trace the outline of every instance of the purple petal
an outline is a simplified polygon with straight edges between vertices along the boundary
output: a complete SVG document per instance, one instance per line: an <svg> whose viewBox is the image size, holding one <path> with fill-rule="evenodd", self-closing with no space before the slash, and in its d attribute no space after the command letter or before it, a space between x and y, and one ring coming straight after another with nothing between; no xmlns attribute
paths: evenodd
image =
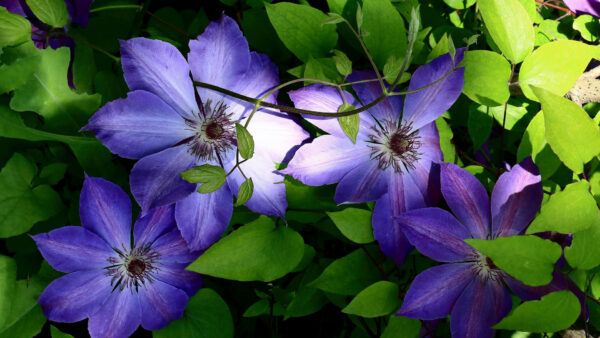
<svg viewBox="0 0 600 338"><path fill-rule="evenodd" d="M493 190L491 200L492 222L492 233L494 237L518 235L525 230L540 209L543 196L541 177L538 169L529 157L508 171L500 176Z"/></svg>
<svg viewBox="0 0 600 338"><path fill-rule="evenodd" d="M396 217L396 221L401 225L401 229L407 237L411 244L415 246L421 253L435 260L443 262L456 262L466 260L472 254L473 249L467 244L463 240L470 237L470 233L447 211L437 208L423 208L409 211Z"/></svg>
<svg viewBox="0 0 600 338"><path fill-rule="evenodd" d="M82 26L86 26L88 22L89 13L93 0L65 0L69 14L72 21Z"/></svg>
<svg viewBox="0 0 600 338"><path fill-rule="evenodd" d="M441 185L442 193L451 210L456 216L458 220L468 228L473 238L486 238L489 233L491 221L490 218L490 206L488 194L482 184L475 177L465 170L452 163L443 163L441 169Z"/></svg>
<svg viewBox="0 0 600 338"><path fill-rule="evenodd" d="M173 286L186 292L189 297L192 297L201 287L203 283L203 280L201 275L195 272L184 270L183 267L179 268L170 266L162 266L155 274L156 279Z"/></svg>
<svg viewBox="0 0 600 338"><path fill-rule="evenodd" d="M4 7L10 12L14 14L17 14L22 16L27 17L26 13L25 13L24 9L19 0L1 0L0 5Z"/></svg>
<svg viewBox="0 0 600 338"><path fill-rule="evenodd" d="M218 190L210 194L193 193L176 204L175 215L178 227L190 250L199 250L204 251L221 237L227 228L233 212L233 196L226 183Z"/></svg>
<svg viewBox="0 0 600 338"><path fill-rule="evenodd" d="M412 250L412 246L400 228L399 224L394 221L393 216L403 212L404 206L403 194L397 195L396 193L388 192L381 197L376 203L373 213L372 222L374 238L378 241L380 247L383 253L392 258L397 265L401 265L404 261L408 253Z"/></svg>
<svg viewBox="0 0 600 338"><path fill-rule="evenodd" d="M175 219L175 205L169 205L167 206L159 207L151 210L149 213L137 220L134 226L134 239L136 247L152 243L159 237L173 230L176 226Z"/></svg>
<svg viewBox="0 0 600 338"><path fill-rule="evenodd" d="M406 210L410 210L427 206L432 206L438 203L440 199L440 168L439 164L430 161L426 158L423 158L413 164L414 168L404 175L404 191L406 202Z"/></svg>
<svg viewBox="0 0 600 338"><path fill-rule="evenodd" d="M198 257L198 253L190 251L187 246L178 229L176 229L158 238L152 245L152 249L159 253L161 262L167 266L170 265L180 266L183 264L188 264Z"/></svg>
<svg viewBox="0 0 600 338"><path fill-rule="evenodd" d="M413 129L417 129L436 120L440 116L456 101L462 90L464 78L464 68L460 68L443 80L436 84L423 90L413 93L407 95L404 103L403 120L412 124ZM413 73L408 90L413 90L424 87L440 79L452 70L453 66L449 53L438 57L428 64L420 67ZM455 62L457 64L461 62L465 50L462 48L456 51Z"/></svg>
<svg viewBox="0 0 600 338"><path fill-rule="evenodd" d="M361 203L376 200L387 192L388 180L392 173L388 170L380 170L378 161L374 160L370 160L358 163L356 167L351 170L342 178L337 187L334 199L338 204L345 203Z"/></svg>
<svg viewBox="0 0 600 338"><path fill-rule="evenodd" d="M154 94L182 116L192 117L199 111L195 100L194 89L189 75L190 69L185 59L175 47L167 42L142 38L135 38L121 41L121 61L126 82L131 90L144 90Z"/></svg>
<svg viewBox="0 0 600 338"><path fill-rule="evenodd" d="M446 317L451 311L458 297L460 296L464 289L473 278L473 273L470 263L458 263L454 264L444 264L427 269L418 275L411 284L398 315L425 320L429 320Z"/></svg>
<svg viewBox="0 0 600 338"><path fill-rule="evenodd" d="M362 163L370 161L370 154L371 150L362 143L355 144L346 136L323 135L315 139L311 143L301 146L286 168L280 172L291 176L307 185L317 186L327 184L331 184L339 182L347 173Z"/></svg>
<svg viewBox="0 0 600 338"><path fill-rule="evenodd" d="M183 118L168 105L154 94L144 91L131 91L126 99L119 99L108 103L97 111L82 130L91 130L99 140L114 153L126 158L137 159L155 153L172 146L194 134L186 124Z"/></svg>
<svg viewBox="0 0 600 338"><path fill-rule="evenodd" d="M127 337L134 333L141 323L142 317L138 293L127 288L122 291L116 290L111 293L99 311L89 317L88 326L88 330L92 338L101 337Z"/></svg>
<svg viewBox="0 0 600 338"><path fill-rule="evenodd" d="M439 133L437 128L434 122L420 128L418 131L419 141L421 144L419 150L422 161L424 159L435 162L443 162L443 154L440 148L439 139Z"/></svg>
<svg viewBox="0 0 600 338"><path fill-rule="evenodd" d="M596 0L564 0L564 2L567 6L567 7L578 15L587 14L597 17L600 17L600 3Z"/></svg>
<svg viewBox="0 0 600 338"><path fill-rule="evenodd" d="M67 273L80 270L84 270L101 269L110 264L107 260L114 252L106 242L93 233L79 226L66 226L49 232L32 236L36 243L42 255L52 267L59 271Z"/></svg>
<svg viewBox="0 0 600 338"><path fill-rule="evenodd" d="M147 156L138 161L134 166L130 175L130 183L132 193L142 210L147 211L155 207L166 205L179 201L195 191L196 184L192 184L184 180L180 177L181 173L193 167L197 162L196 158L192 155L188 153L188 146L185 144L179 146L166 149L158 153Z"/></svg>
<svg viewBox="0 0 600 338"><path fill-rule="evenodd" d="M129 248L131 228L131 216L132 212L130 199L124 191L114 183L105 180L101 178L90 177L86 177L83 186L80 198L80 216L83 227L98 235L108 243L112 248L120 248L124 245Z"/></svg>
<svg viewBox="0 0 600 338"><path fill-rule="evenodd" d="M372 114L379 121L385 120L392 121L397 121L401 115L402 109L402 100L401 96L388 96L388 97L374 106L367 111ZM382 89L380 84L377 80L371 82L361 83L353 85L352 86L364 106L376 100L382 93ZM348 78L348 82L363 81L361 80L375 79L377 75L372 71L354 71Z"/></svg>
<svg viewBox="0 0 600 338"><path fill-rule="evenodd" d="M560 272L555 270L553 273L553 279L548 285L540 286L535 287L526 285L520 281L512 277L505 273L503 273L503 279L506 284L520 299L525 301L534 300L539 300L543 296L551 292L562 290L566 289L565 282L565 278Z"/></svg>
<svg viewBox="0 0 600 338"><path fill-rule="evenodd" d="M38 300L46 317L52 321L61 322L76 322L88 317L95 313L102 305L111 293L112 288L110 284L110 279L104 275L105 270L101 269L94 270L77 271L58 278L48 285L41 295Z"/></svg>
<svg viewBox="0 0 600 338"><path fill-rule="evenodd" d="M182 317L188 300L188 296L184 291L162 282L157 279L151 283L147 283L146 286L139 289L139 301L142 315L141 323L143 328L147 330L158 330L163 328L168 325L171 321L176 320Z"/></svg>
<svg viewBox="0 0 600 338"><path fill-rule="evenodd" d="M495 281L490 279L484 280L476 277L464 290L452 310L450 322L451 329L453 337L494 337L494 331L491 327L496 324L509 313L512 307L512 301L509 293L501 282Z"/></svg>

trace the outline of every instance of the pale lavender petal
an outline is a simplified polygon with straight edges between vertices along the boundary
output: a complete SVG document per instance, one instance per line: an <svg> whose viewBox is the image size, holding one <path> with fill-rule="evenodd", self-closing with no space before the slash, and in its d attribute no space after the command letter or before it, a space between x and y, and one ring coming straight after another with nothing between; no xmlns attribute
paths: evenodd
<svg viewBox="0 0 600 338"><path fill-rule="evenodd" d="M402 100L401 96L389 96L374 106L368 109L368 112L372 114L379 121L387 120L396 122L400 118L402 110ZM364 106L378 99L382 92L381 84L377 81L373 81L371 82L362 83L351 85ZM372 71L354 71L348 78L348 82L362 81L370 79L376 79L376 74Z"/></svg>
<svg viewBox="0 0 600 338"><path fill-rule="evenodd" d="M132 193L138 203L145 212L155 207L166 205L176 202L186 197L196 190L196 184L192 184L182 179L179 174L191 168L197 163L197 159L188 152L188 145L184 144L179 146L166 149L158 153L147 156L138 161L134 166L130 175L130 183Z"/></svg>
<svg viewBox="0 0 600 338"><path fill-rule="evenodd" d="M189 75L190 69L185 59L173 45L163 41L144 38L135 38L121 41L121 61L126 82L131 90L143 90L153 93L182 116L192 117L199 112L195 97L192 81Z"/></svg>
<svg viewBox="0 0 600 338"><path fill-rule="evenodd" d="M409 211L396 217L396 221L401 225L401 229L407 237L411 244L415 246L421 253L435 260L443 262L453 262L464 261L472 254L473 250L464 240L471 237L467 229L455 219L453 215L446 211L438 208L423 208Z"/></svg>
<svg viewBox="0 0 600 338"><path fill-rule="evenodd" d="M226 183L218 190L210 194L193 193L176 204L175 213L177 224L182 236L191 250L199 250L204 251L221 237L227 228L233 212L233 196Z"/></svg>
<svg viewBox="0 0 600 338"><path fill-rule="evenodd" d="M596 0L564 0L564 2L567 6L567 7L578 15L587 14L597 17L600 17L600 3Z"/></svg>
<svg viewBox="0 0 600 338"><path fill-rule="evenodd" d="M496 324L509 313L512 307L512 302L510 294L500 281L496 281L489 279L483 280L479 278L475 278L465 289L456 302L451 314L450 324L453 337L494 337L494 331L491 327Z"/></svg>
<svg viewBox="0 0 600 338"><path fill-rule="evenodd" d="M334 199L338 204L345 203L361 203L376 200L387 192L389 178L392 174L390 170L383 170L378 167L378 161L374 160L370 160L359 163L342 178L337 187Z"/></svg>
<svg viewBox="0 0 600 338"><path fill-rule="evenodd" d="M136 246L141 246L152 243L159 237L171 231L176 227L175 218L175 206L171 204L171 205L164 206L153 209L147 214L136 221L134 228L134 242Z"/></svg>
<svg viewBox="0 0 600 338"><path fill-rule="evenodd" d="M173 286L186 292L189 297L192 297L201 287L203 283L203 279L201 275L195 272L184 270L184 267L162 266L155 274L156 279Z"/></svg>
<svg viewBox="0 0 600 338"><path fill-rule="evenodd" d="M462 90L464 78L464 68L460 68L440 82L423 90L413 93L407 94L404 104L403 120L412 124L413 129L417 129L436 120L440 116L454 103L459 96ZM413 73L408 90L413 90L424 87L440 79L452 70L453 66L451 58L448 53L438 57L428 64L420 67ZM464 53L464 48L456 50L455 64L459 64L462 60Z"/></svg>
<svg viewBox="0 0 600 338"><path fill-rule="evenodd" d="M32 236L36 243L41 254L53 268L59 271L67 273L80 270L84 270L101 269L108 265L108 258L115 253L107 243L95 234L82 227L76 226L66 226L48 232Z"/></svg>
<svg viewBox="0 0 600 338"><path fill-rule="evenodd" d="M540 209L543 196L541 177L538 169L529 157L519 164L514 166L510 171L501 175L497 181L492 193L491 201L492 223L492 234L494 237L516 235L524 231Z"/></svg>
<svg viewBox="0 0 600 338"><path fill-rule="evenodd" d="M130 199L124 191L115 184L101 178L90 177L86 177L83 186L80 198L80 216L83 227L98 235L108 243L112 248L120 248L124 245L129 246L131 230L131 218L132 212Z"/></svg>
<svg viewBox="0 0 600 338"><path fill-rule="evenodd" d="M187 294L182 290L158 280L156 280L151 283L147 283L144 287L139 288L139 301L142 315L141 323L143 328L147 330L158 330L163 328L168 325L171 321L176 320L182 317L188 300Z"/></svg>
<svg viewBox="0 0 600 338"><path fill-rule="evenodd" d="M295 154L285 170L281 170L282 173L287 174L302 182L307 185L317 186L327 184L337 183L351 170L363 163L370 162L370 154L371 150L363 144L355 144L346 136L340 137L332 135L323 135L313 140L311 143L303 145Z"/></svg>
<svg viewBox="0 0 600 338"><path fill-rule="evenodd" d="M105 276L105 269L91 270L79 271L68 274L55 280L48 285L39 298L38 301L41 306L45 316L52 321L61 322L74 322L82 320L97 312L111 292L110 278Z"/></svg>
<svg viewBox="0 0 600 338"><path fill-rule="evenodd" d="M92 338L111 337L127 337L134 333L140 324L142 319L141 310L138 293L127 288L122 291L116 290L111 293L98 311L89 317L88 326L88 330Z"/></svg>
<svg viewBox="0 0 600 338"><path fill-rule="evenodd" d="M188 264L194 260L199 256L199 253L190 251L187 246L178 229L175 229L157 239L152 246L152 249L159 253L160 255L161 262L166 265L174 265Z"/></svg>
<svg viewBox="0 0 600 338"><path fill-rule="evenodd" d="M441 185L442 193L450 208L460 222L468 228L473 238L486 238L489 233L491 223L490 216L490 207L489 198L487 192L481 183L472 174L452 163L443 163L441 170Z"/></svg>
<svg viewBox="0 0 600 338"><path fill-rule="evenodd" d="M122 157L136 159L155 153L172 146L193 135L193 130L185 124L185 120L168 105L154 94L146 91L139 90L130 92L127 98L113 101L108 103L97 111L90 119L88 123L82 130L92 131L99 140L112 152Z"/></svg>
<svg viewBox="0 0 600 338"><path fill-rule="evenodd" d="M434 122L429 124L424 126L419 129L417 134L419 138L418 140L421 144L419 151L421 154L421 159L426 159L430 161L442 163L443 159L443 154L440 148L439 139L439 133Z"/></svg>
<svg viewBox="0 0 600 338"><path fill-rule="evenodd" d="M456 301L465 288L474 277L470 263L458 263L454 264L445 264L433 267L424 271L417 276L412 283L405 297L401 308L397 315L425 320L430 320L446 317L452 310Z"/></svg>

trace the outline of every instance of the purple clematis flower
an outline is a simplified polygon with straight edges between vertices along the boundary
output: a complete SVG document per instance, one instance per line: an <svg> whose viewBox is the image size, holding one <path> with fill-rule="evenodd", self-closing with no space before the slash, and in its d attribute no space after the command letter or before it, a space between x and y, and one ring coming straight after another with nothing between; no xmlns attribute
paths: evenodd
<svg viewBox="0 0 600 338"><path fill-rule="evenodd" d="M306 117L306 119L329 134L317 138L311 143L301 147L283 172L292 176L305 184L313 186L338 183L335 196L336 203L359 203L377 200L373 217L374 234L384 253L393 258L397 264L401 264L411 247L399 228L393 221L393 217L407 210L434 205L439 199L439 169L436 164L444 159L439 144L439 136L434 121L454 103L462 91L464 69L460 68L438 83L423 90L407 95L403 103L400 96L390 96L360 115L360 127L355 144L346 136L336 118ZM312 85L289 93L296 107L321 111L336 111L343 102L338 90L320 85ZM453 70L451 55L446 54L437 58L427 65L420 67L414 72L409 87L409 91L431 84ZM364 105L380 96L382 89L377 82L354 84L353 88ZM348 78L351 82L375 78L375 73L368 71L356 71ZM349 93L345 93L347 102L356 107L361 106ZM462 60L465 49L458 49L456 55L456 65Z"/></svg>
<svg viewBox="0 0 600 338"><path fill-rule="evenodd" d="M455 216L440 208L424 208L407 212L395 218L410 241L422 254L438 261L451 263L429 268L416 277L407 293L398 315L427 320L442 318L451 315L450 323L452 335L456 337L492 337L494 332L491 328L510 312L512 305L511 297L505 285L521 298L526 300L538 298L545 293L566 288L560 277L548 285L541 287L530 287L513 278L500 269L489 259L463 241L468 238L490 239L523 234L540 208L543 195L540 173L529 157L500 176L493 190L490 203L487 193L483 186L473 175L453 164L445 163L441 165L441 192Z"/></svg>
<svg viewBox="0 0 600 338"><path fill-rule="evenodd" d="M600 1L596 0L564 0L564 2L570 10L574 12L578 15L587 14L597 17L600 17Z"/></svg>
<svg viewBox="0 0 600 338"><path fill-rule="evenodd" d="M91 337L123 337L131 335L139 325L149 330L158 330L182 316L189 297L193 296L201 286L202 280L199 274L183 269L199 255L189 251L175 224L173 206L156 208L135 222L132 239L131 224L131 203L128 196L116 185L103 179L87 177L82 190L80 204L80 215L83 226L68 226L33 236L39 250L52 267L67 274L49 284L38 300L46 317L57 322L76 322L89 317L88 327Z"/></svg>
<svg viewBox="0 0 600 338"><path fill-rule="evenodd" d="M212 22L198 39L190 42L189 64L174 46L162 41L138 38L120 42L124 76L131 91L127 98L108 103L95 114L84 129L92 131L112 152L126 158L139 159L130 175L131 191L145 213L153 208L176 202L175 215L179 229L191 249L203 250L220 238L229 223L233 208L232 194L237 194L239 187L245 180L237 168L227 179L227 184L211 194L196 194L197 185L188 183L179 174L197 165L208 164L222 166L227 173L234 167L236 150L235 122L243 123L254 105L208 90L194 87L189 75L190 69L194 80L212 84L252 97L260 97L278 84L278 70L267 56L249 51L248 44L234 20L224 15L218 22ZM252 158L240 165L245 175L254 179L254 193L246 205L255 212L284 217L287 205L284 184L273 184L283 180L283 176L275 172L275 163L282 163L290 150L309 136L294 120L278 112L258 110L248 128L255 141L255 152ZM266 101L274 102L276 94L272 94Z"/></svg>

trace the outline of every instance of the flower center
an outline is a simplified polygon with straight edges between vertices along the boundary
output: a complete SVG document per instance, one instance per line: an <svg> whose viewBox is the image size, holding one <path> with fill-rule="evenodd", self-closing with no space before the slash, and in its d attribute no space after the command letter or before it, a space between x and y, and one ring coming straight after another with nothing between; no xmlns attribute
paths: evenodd
<svg viewBox="0 0 600 338"><path fill-rule="evenodd" d="M494 262L488 257L478 252L474 251L472 256L474 261L472 267L474 274L478 275L482 279L486 280L490 279L496 281L502 281L502 270L496 266Z"/></svg>
<svg viewBox="0 0 600 338"><path fill-rule="evenodd" d="M370 138L371 158L379 161L379 168L386 169L391 166L395 172L402 173L415 168L414 163L419 160L421 153L418 151L421 145L420 138L417 131L412 131L411 124L398 125L392 121L385 120L377 125L372 127L373 133L368 137Z"/></svg>
<svg viewBox="0 0 600 338"><path fill-rule="evenodd" d="M110 257L108 260L110 265L105 267L107 276L111 277L111 286L113 286L113 291L117 289L122 292L125 288L133 288L137 291L140 285L144 285L148 281L150 282L154 280L154 274L158 268L159 253L152 250L150 245L135 247L129 251L125 249L121 250L112 248L118 255L118 257Z"/></svg>
<svg viewBox="0 0 600 338"><path fill-rule="evenodd" d="M190 153L202 160L207 161L215 160L223 153L238 145L237 144L235 129L235 123L231 119L231 114L227 113L227 106L222 102L213 106L210 100L203 104L199 104L200 112L192 119L186 119L186 123L195 134L184 142L188 144Z"/></svg>

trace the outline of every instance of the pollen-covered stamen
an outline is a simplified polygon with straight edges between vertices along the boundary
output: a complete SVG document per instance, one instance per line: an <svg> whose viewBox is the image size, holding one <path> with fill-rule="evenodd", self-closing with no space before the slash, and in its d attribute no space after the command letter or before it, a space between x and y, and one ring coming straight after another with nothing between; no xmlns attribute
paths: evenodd
<svg viewBox="0 0 600 338"><path fill-rule="evenodd" d="M419 160L421 154L419 150L421 143L419 140L418 131L413 131L411 124L402 124L399 126L392 121L386 120L372 127L373 133L369 136L372 150L371 154L371 158L379 161L379 168L386 169L392 165L395 172L405 172L415 168L414 163Z"/></svg>
<svg viewBox="0 0 600 338"><path fill-rule="evenodd" d="M194 134L187 142L189 146L189 151L200 159L207 161L215 160L219 154L231 149L237 145L235 129L235 123L231 119L231 114L227 113L227 106L222 102L213 106L210 100L199 106L200 112L192 119L186 119L186 124L190 127Z"/></svg>
<svg viewBox="0 0 600 338"><path fill-rule="evenodd" d="M115 249L119 257L110 257L108 260L110 265L106 267L106 275L111 277L111 286L116 290L122 291L126 288L130 288L137 291L139 287L147 282L152 282L154 279L154 274L158 269L158 260L160 255L148 245L134 248L130 250L125 249L121 250Z"/></svg>

